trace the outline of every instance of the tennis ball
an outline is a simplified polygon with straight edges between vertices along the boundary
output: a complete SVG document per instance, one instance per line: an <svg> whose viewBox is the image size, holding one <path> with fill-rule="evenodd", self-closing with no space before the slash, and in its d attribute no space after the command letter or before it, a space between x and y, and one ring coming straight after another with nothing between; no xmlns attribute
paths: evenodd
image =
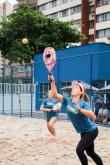
<svg viewBox="0 0 110 165"><path fill-rule="evenodd" d="M28 43L28 39L27 38L23 38L22 41L23 44L27 44Z"/></svg>

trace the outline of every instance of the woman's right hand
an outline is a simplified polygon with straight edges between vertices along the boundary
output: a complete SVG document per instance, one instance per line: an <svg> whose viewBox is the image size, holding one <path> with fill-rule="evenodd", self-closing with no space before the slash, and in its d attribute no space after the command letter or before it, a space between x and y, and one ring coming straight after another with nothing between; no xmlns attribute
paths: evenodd
<svg viewBox="0 0 110 165"><path fill-rule="evenodd" d="M52 75L48 75L48 80L52 82L56 81L55 80L53 75L51 74Z"/></svg>

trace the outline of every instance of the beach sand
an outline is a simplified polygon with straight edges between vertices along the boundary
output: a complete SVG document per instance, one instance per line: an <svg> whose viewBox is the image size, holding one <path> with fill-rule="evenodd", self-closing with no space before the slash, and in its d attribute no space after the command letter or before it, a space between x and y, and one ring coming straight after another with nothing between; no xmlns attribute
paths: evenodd
<svg viewBox="0 0 110 165"><path fill-rule="evenodd" d="M70 122L57 121L56 125L56 130L58 135L58 139L56 140L51 136L46 127L46 123L45 120L40 119L28 118L22 118L2 115L1 117L0 115L0 165L80 165L80 162L76 154L75 150L78 142L80 138L79 134L76 133ZM96 140L95 142L95 146L96 150L103 160L104 161L104 165L110 165L110 128L105 128L100 126L99 129L99 135ZM89 157L89 165L93 165L95 164Z"/></svg>

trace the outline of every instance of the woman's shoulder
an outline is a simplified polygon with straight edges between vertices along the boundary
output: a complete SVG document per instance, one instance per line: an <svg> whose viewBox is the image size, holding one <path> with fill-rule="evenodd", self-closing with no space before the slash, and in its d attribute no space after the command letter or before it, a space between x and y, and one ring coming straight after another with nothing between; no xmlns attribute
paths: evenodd
<svg viewBox="0 0 110 165"><path fill-rule="evenodd" d="M91 107L90 102L85 101L82 99L80 99L80 103L83 108L86 109L91 109Z"/></svg>

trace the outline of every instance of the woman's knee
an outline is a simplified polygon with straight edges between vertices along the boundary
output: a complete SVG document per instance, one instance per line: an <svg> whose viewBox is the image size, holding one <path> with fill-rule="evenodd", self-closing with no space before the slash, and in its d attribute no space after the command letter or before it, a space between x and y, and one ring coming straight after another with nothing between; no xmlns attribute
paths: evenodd
<svg viewBox="0 0 110 165"><path fill-rule="evenodd" d="M76 151L77 155L79 155L79 156L83 154L84 152L84 151L81 147L77 146Z"/></svg>
<svg viewBox="0 0 110 165"><path fill-rule="evenodd" d="M49 125L48 123L49 127L53 127L54 125L54 121L52 120L50 120Z"/></svg>
<svg viewBox="0 0 110 165"><path fill-rule="evenodd" d="M53 123L51 121L49 124L50 129L52 126L53 128Z"/></svg>

